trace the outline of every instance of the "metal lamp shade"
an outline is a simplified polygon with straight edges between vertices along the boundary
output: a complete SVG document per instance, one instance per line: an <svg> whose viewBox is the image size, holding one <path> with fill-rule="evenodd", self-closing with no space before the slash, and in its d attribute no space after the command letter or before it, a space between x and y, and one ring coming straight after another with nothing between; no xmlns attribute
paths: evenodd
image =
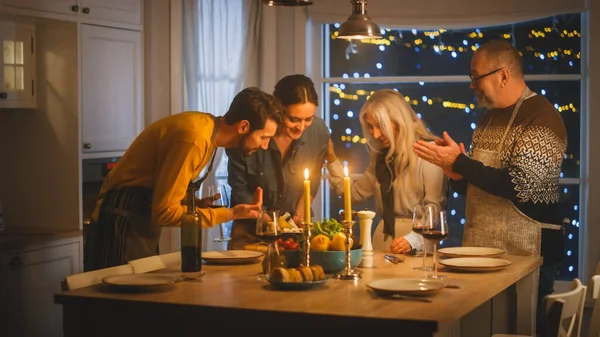
<svg viewBox="0 0 600 337"><path fill-rule="evenodd" d="M262 3L269 6L303 6L312 5L314 1L304 0L262 0Z"/></svg>
<svg viewBox="0 0 600 337"><path fill-rule="evenodd" d="M366 12L367 1L361 0L352 1L353 9L353 13L349 16L348 20L341 25L338 31L337 38L350 40L354 39L375 38L380 38L381 36L379 26L370 19Z"/></svg>

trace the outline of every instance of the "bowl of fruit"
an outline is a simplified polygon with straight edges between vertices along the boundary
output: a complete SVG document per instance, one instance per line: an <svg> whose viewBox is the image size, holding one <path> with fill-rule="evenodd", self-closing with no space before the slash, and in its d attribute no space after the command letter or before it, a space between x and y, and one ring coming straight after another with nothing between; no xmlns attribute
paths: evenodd
<svg viewBox="0 0 600 337"><path fill-rule="evenodd" d="M333 274L341 271L345 268L346 258L346 238L343 226L337 220L325 218L323 221L314 222L311 229L310 248L310 265L314 264L322 266L326 274ZM304 257L304 245L300 236L295 239L289 238L280 242L279 247L286 259L288 267L296 267L303 263ZM351 241L352 246L350 251L351 263L352 268L357 267L362 258L362 248L359 244L357 239L353 237Z"/></svg>

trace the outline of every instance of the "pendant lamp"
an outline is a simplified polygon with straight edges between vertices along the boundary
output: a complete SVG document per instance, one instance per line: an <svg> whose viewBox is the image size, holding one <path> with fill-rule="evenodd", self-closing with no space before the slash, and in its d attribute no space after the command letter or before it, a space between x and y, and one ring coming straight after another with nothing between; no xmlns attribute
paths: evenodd
<svg viewBox="0 0 600 337"><path fill-rule="evenodd" d="M314 1L304 0L276 0L278 1L272 0L262 0L262 3L269 6L303 6L312 5Z"/></svg>
<svg viewBox="0 0 600 337"><path fill-rule="evenodd" d="M351 40L358 40L368 38L380 38L381 35L379 26L371 20L367 14L367 0L351 0L352 6L352 13L346 22L342 23L338 31L337 38Z"/></svg>

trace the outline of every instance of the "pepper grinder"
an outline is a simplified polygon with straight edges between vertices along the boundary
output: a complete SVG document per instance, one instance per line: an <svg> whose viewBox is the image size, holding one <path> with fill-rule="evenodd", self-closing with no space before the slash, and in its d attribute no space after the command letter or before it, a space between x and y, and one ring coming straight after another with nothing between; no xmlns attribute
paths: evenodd
<svg viewBox="0 0 600 337"><path fill-rule="evenodd" d="M371 235L372 223L376 213L367 209L357 212L359 220L360 230L360 242L362 246L363 251L362 256L362 260L359 266L366 268L373 268L373 249Z"/></svg>

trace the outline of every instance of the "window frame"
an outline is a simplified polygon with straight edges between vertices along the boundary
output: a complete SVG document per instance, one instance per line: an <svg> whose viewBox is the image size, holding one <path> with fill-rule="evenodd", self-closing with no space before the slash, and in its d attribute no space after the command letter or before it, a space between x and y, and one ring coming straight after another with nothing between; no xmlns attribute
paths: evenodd
<svg viewBox="0 0 600 337"><path fill-rule="evenodd" d="M579 240L578 244L579 254L578 262L579 272L577 277L586 280L588 273L588 227L588 202L587 198L589 189L588 177L589 159L590 154L588 129L585 124L589 121L589 61L590 27L589 12L581 12L581 74L545 74L525 75L526 82L549 81L563 81L576 80L580 81L580 165L579 178L560 178L559 185L579 185ZM306 74L312 78L315 84L320 89L321 105L318 111L329 127L330 123L329 113L332 103L327 99L329 86L334 83L417 83L421 81L428 83L465 83L467 86L470 81L469 75L427 76L372 76L368 78L357 78L325 77L329 72L328 65L325 60L329 59L329 45L322 37L330 36L327 24L334 23L334 20L328 21L321 17L316 20L307 19L305 29L298 29L302 22L296 22L294 31L295 39L306 39ZM320 202L322 206L321 212L314 215L322 217L329 217L331 213L329 203L330 193L328 183L328 175L324 173L320 190L320 198L314 200ZM570 281L557 281L555 291L569 290ZM392 25L385 28L394 29L405 29L405 27L396 28ZM350 174L354 179L358 178L361 174Z"/></svg>

